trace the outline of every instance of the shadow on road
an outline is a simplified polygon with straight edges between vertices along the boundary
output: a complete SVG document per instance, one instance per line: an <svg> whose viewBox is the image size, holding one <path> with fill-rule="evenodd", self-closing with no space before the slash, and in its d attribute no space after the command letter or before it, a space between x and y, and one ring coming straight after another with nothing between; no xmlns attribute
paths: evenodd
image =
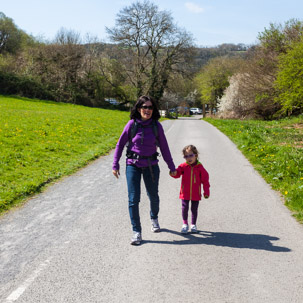
<svg viewBox="0 0 303 303"><path fill-rule="evenodd" d="M290 252L291 249L284 247L275 246L270 242L279 240L279 238L265 235L257 234L246 234L230 233L218 232L200 231L195 234L182 234L179 232L167 229L161 229L161 233L171 233L177 235L183 238L181 240L165 241L144 240L142 244L148 243L161 244L186 245L200 244L207 245L221 246L226 247L241 248L245 248L259 250L263 250L275 252Z"/></svg>

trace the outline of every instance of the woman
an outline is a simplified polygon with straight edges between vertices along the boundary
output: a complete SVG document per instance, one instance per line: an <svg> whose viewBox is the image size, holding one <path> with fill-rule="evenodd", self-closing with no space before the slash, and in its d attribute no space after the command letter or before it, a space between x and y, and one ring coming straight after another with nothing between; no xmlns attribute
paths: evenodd
<svg viewBox="0 0 303 303"><path fill-rule="evenodd" d="M173 175L176 173L174 163L171 156L169 148L162 125L158 122L160 115L154 100L150 97L141 95L132 109L130 116L131 120L127 123L117 143L114 155L114 159L112 169L114 175L117 179L120 175L119 168L119 163L124 147L128 144L127 150L126 169L126 174L128 190L129 208L129 213L133 231L133 235L131 241L131 245L140 245L142 240L140 218L139 213L140 191L141 175L143 178L150 202L150 216L152 225L151 230L154 232L160 232L160 226L158 221L159 203L158 187L160 170L159 169L157 155L157 146L159 146L162 155Z"/></svg>

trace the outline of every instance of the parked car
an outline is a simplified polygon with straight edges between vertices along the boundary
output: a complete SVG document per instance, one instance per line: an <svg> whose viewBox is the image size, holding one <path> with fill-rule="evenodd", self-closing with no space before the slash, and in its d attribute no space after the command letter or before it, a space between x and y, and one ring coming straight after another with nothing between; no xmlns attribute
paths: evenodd
<svg viewBox="0 0 303 303"><path fill-rule="evenodd" d="M198 108L190 108L190 112L194 114L202 114L202 110Z"/></svg>
<svg viewBox="0 0 303 303"><path fill-rule="evenodd" d="M105 101L108 102L113 105L119 105L120 104L116 99L112 98L106 98Z"/></svg>

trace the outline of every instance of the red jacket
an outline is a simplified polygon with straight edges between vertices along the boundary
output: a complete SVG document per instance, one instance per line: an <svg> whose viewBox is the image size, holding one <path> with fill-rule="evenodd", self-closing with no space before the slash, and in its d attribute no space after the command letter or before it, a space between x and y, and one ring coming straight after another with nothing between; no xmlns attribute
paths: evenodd
<svg viewBox="0 0 303 303"><path fill-rule="evenodd" d="M185 162L178 166L176 176L172 176L175 178L179 178L182 175L180 194L179 198L183 200L190 200L197 201L201 200L201 183L203 186L204 196L209 196L210 194L209 190L210 186L209 181L209 177L208 173L200 162L198 161L196 165L191 166Z"/></svg>

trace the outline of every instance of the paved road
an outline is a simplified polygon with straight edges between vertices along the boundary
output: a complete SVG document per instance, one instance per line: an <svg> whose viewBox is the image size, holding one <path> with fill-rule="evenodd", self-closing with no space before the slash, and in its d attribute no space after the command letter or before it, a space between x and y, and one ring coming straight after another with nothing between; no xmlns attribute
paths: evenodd
<svg viewBox="0 0 303 303"><path fill-rule="evenodd" d="M201 154L200 158L210 174L211 197L200 204L198 222L199 235L180 235L180 229L182 225L180 203L178 196L180 181L168 176L168 170L164 161L160 160L161 173L160 184L161 207L159 220L163 231L157 234L150 233L148 201L144 190L141 205L141 213L144 243L139 247L129 245L131 230L127 207L127 196L124 172L125 166L122 160L121 177L118 181L111 175L111 165L113 153L101 158L72 176L68 177L48 188L45 192L30 200L24 207L17 209L0 219L0 302L54 303L59 302L243 302L303 302L303 227L294 220L276 193L269 187L230 141L212 126L203 121L190 119L163 122L176 165L182 162L181 151L183 146L191 143L196 145Z"/></svg>

